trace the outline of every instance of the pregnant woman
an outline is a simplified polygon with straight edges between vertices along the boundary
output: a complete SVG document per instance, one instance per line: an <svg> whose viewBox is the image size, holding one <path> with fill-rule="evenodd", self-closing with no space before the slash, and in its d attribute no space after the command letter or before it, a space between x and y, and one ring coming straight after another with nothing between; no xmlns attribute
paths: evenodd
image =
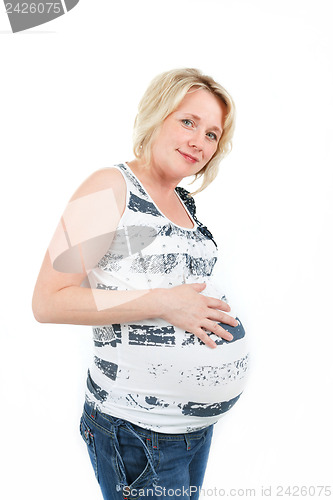
<svg viewBox="0 0 333 500"><path fill-rule="evenodd" d="M217 245L208 229L198 220L193 195L177 185L186 177L202 178L201 191L215 179L220 161L231 149L235 112L233 100L223 87L196 69L180 69L166 72L155 78L141 100L134 128L134 159L93 173L78 189L68 204L46 253L34 291L33 309L36 319L41 322L93 325L94 361L88 370L84 407L80 423L80 432L86 444L96 477L105 500L133 499L140 496L197 499L204 477L214 425L235 403L242 393L247 373L248 353L245 332L240 320L227 313L231 310L213 274L217 256Z"/></svg>

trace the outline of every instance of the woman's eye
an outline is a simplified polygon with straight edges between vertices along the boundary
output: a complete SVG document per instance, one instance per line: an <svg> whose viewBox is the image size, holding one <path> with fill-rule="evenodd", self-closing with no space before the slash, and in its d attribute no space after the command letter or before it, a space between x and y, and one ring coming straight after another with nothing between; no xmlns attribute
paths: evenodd
<svg viewBox="0 0 333 500"><path fill-rule="evenodd" d="M217 140L217 135L214 133L211 132L207 134L212 140Z"/></svg>
<svg viewBox="0 0 333 500"><path fill-rule="evenodd" d="M185 124L183 125L190 126L192 125L192 121L188 119L184 119L181 121Z"/></svg>

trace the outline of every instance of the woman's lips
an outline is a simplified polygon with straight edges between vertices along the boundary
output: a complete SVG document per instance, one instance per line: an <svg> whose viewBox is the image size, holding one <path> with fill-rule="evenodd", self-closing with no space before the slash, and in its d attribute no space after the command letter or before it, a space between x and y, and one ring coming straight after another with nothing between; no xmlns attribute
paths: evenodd
<svg viewBox="0 0 333 500"><path fill-rule="evenodd" d="M192 163L195 163L199 161L200 160L192 156L182 152L183 151L178 150L178 151L183 157L184 158L188 161Z"/></svg>

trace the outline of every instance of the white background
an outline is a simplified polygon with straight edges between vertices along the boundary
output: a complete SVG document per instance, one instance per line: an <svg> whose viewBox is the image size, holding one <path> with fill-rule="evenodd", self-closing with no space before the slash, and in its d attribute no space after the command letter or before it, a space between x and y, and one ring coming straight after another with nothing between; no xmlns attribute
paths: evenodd
<svg viewBox="0 0 333 500"><path fill-rule="evenodd" d="M79 184L93 171L133 157L130 142L137 103L151 79L160 72L177 67L197 67L210 74L231 92L237 106L237 123L232 154L222 163L218 179L196 198L199 219L208 225L219 245L221 279L230 302L251 337L251 375L245 392L232 410L217 424L204 488L256 488L256 496L261 497L261 487L297 485L332 485L332 334L331 317L332 255L332 135L333 41L331 4L330 0L242 0L94 1L82 0L72 11L56 20L23 33L12 34L3 7L0 14L1 73L0 90L2 275L1 321L1 453L4 460L1 497L7 499L102 499L79 429L87 367L91 361L92 336L90 327L38 324L31 312L31 297L42 259L66 203Z"/></svg>

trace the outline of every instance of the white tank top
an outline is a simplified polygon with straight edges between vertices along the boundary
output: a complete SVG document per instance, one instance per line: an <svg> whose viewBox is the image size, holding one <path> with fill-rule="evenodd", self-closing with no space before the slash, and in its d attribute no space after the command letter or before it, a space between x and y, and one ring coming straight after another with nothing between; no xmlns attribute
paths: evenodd
<svg viewBox="0 0 333 500"><path fill-rule="evenodd" d="M238 317L239 326L221 325L233 334L233 340L228 342L207 331L218 346L214 349L208 347L193 334L176 327L159 318L93 327L94 361L88 370L85 399L100 411L129 421L144 428L165 433L182 433L196 431L214 423L237 401L243 390L248 368L248 349L244 329ZM122 173L127 185L126 206L109 249L89 275L90 287L95 288L117 290L168 288L185 283L203 282L208 283L202 294L227 301L225 296L214 281L213 269L217 259L217 247L210 232L196 218L194 201L185 189L177 186L175 190L193 222L194 228L184 228L170 221L158 208L128 165L124 163L114 167Z"/></svg>

